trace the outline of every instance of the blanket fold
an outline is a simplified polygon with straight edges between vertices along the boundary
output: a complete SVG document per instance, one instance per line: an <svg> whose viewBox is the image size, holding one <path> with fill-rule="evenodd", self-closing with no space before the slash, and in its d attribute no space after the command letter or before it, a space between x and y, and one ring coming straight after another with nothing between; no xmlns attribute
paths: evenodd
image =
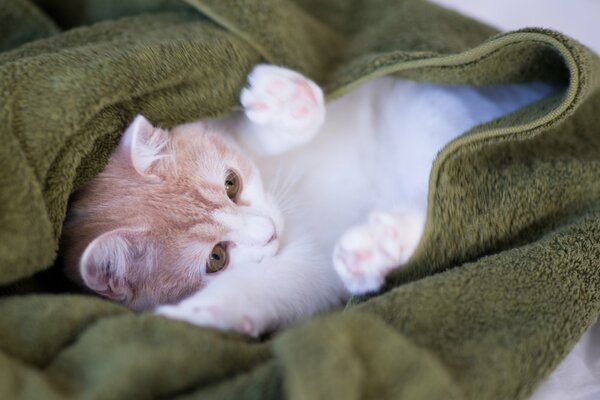
<svg viewBox="0 0 600 400"><path fill-rule="evenodd" d="M61 0L0 1L0 231L0 371L0 399L132 398L291 399L371 398L376 399L526 399L598 316L600 305L600 58L579 43L557 32L534 28L500 34L483 24L421 0L378 0L360 3L341 0L245 0L240 2L152 0L120 1L80 0L68 8ZM440 151L431 173L427 224L424 237L409 264L391 276L385 291L371 298L354 299L349 306L257 341L147 314L137 315L106 300L74 292L62 279L56 253L69 196L102 169L124 128L138 112L165 127L205 117L224 115L238 108L238 95L249 70L261 61L298 69L324 86L330 100L371 79L389 74L413 80L478 85L497 83L545 81L562 88L558 94L466 133Z"/></svg>

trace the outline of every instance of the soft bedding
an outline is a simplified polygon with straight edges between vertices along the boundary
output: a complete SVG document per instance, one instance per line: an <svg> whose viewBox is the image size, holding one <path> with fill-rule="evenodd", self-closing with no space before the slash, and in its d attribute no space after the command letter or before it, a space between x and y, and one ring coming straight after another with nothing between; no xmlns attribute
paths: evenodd
<svg viewBox="0 0 600 400"><path fill-rule="evenodd" d="M328 1L101 1L14 0L0 3L0 261L0 398L232 398L513 399L527 398L596 320L600 306L600 58L585 47L560 33L537 29L503 33L432 4L418 0ZM201 328L145 313L136 314L108 301L79 292L62 278L56 250L70 194L101 170L125 126L139 112L166 127L203 117L223 115L238 108L237 96L251 67L265 61L299 70L322 85L331 99L374 77L389 74L414 80L473 84L544 81L566 87L559 94L464 134L438 154L431 174L427 224L423 240L409 264L391 277L384 292L369 298L354 298L347 307L257 340Z"/></svg>

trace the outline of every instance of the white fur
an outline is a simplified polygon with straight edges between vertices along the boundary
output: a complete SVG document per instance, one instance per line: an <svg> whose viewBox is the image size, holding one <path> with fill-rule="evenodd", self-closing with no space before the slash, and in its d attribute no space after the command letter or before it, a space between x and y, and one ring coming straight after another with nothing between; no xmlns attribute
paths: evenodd
<svg viewBox="0 0 600 400"><path fill-rule="evenodd" d="M254 153L262 155L279 154L309 142L319 130L325 118L325 104L323 94L319 87L313 82L305 78L297 72L270 65L262 65L251 73L248 78L250 86L242 90L241 97L241 102L245 110L245 116L242 120L242 127L238 128L242 134L238 136L239 140L252 148Z"/></svg>
<svg viewBox="0 0 600 400"><path fill-rule="evenodd" d="M341 237L334 248L333 261L336 271L350 292L356 294L362 294L378 290L384 283L385 275L393 269L406 263L418 245L425 222L425 215L419 210L386 213L382 212L371 213L368 222L349 229Z"/></svg>
<svg viewBox="0 0 600 400"><path fill-rule="evenodd" d="M295 204L284 211L285 229L278 229L280 236L277 253L255 262L237 263L212 280L200 291L176 305L158 307L159 313L200 325L235 330L252 336L285 325L336 305L345 300L350 292L361 293L379 289L388 270L406 262L419 242L425 222L429 173L435 156L447 143L476 125L494 119L550 94L553 88L542 84L512 85L483 88L418 83L385 77L375 79L325 106L320 88L295 72L272 66L257 66L249 77L249 87L242 92L242 103L246 109L246 116L222 124L235 130L231 133L253 156L268 189L287 179L295 184L285 191ZM365 223L367 216L374 210L380 211ZM266 237L270 228L264 227Z"/></svg>

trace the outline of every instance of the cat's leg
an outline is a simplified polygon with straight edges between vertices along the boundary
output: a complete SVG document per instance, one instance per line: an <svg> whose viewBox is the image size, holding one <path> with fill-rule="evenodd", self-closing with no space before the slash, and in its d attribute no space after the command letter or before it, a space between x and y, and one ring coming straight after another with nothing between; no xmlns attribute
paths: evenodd
<svg viewBox="0 0 600 400"><path fill-rule="evenodd" d="M208 295L204 292L199 292L174 305L161 305L154 311L158 314L173 319L181 320L199 326L219 329L221 330L234 331L243 334L256 337L261 333L261 326L256 322L257 318L250 313L245 313L243 309L243 304L231 296L224 296L225 293L215 296ZM223 301L225 297L229 297L229 301Z"/></svg>
<svg viewBox="0 0 600 400"><path fill-rule="evenodd" d="M333 260L335 269L350 293L355 294L362 294L378 290L383 284L388 272L405 264L414 252L418 245L422 235L425 223L425 211L413 208L406 208L401 211L389 212L373 212L366 223L354 227L346 231L339 240L334 249Z"/></svg>
<svg viewBox="0 0 600 400"><path fill-rule="evenodd" d="M174 305L164 305L157 308L156 313L174 319L182 320L195 325L234 331L255 337L261 334L315 314L338 304L346 297L345 291L334 271L324 262L320 264L311 258L310 262L303 263L297 261L273 260L273 262L239 266L234 273L224 274L191 296Z"/></svg>
<svg viewBox="0 0 600 400"><path fill-rule="evenodd" d="M181 320L194 325L236 332L255 337L264 332L268 327L268 323L273 321L267 321L262 317L263 313L261 305L255 304L251 297L252 288L248 286L241 286L234 283L228 287L218 281L214 284L200 290L176 304L170 305L160 305L155 309L155 313L173 319ZM260 299L260 293L256 297Z"/></svg>
<svg viewBox="0 0 600 400"><path fill-rule="evenodd" d="M255 152L261 155L277 155L307 143L315 136L324 122L325 114L325 103L323 93L319 86L299 73L282 67L262 64L255 67L248 77L248 86L241 91L241 102L244 108L244 114L237 116L235 136Z"/></svg>

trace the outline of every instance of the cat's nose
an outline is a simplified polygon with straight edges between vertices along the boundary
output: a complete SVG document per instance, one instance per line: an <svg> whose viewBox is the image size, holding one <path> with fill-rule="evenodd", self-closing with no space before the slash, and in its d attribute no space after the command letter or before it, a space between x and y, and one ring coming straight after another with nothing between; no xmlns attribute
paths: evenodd
<svg viewBox="0 0 600 400"><path fill-rule="evenodd" d="M278 236L274 222L271 218L266 216L246 215L240 215L236 218L232 218L227 225L229 230L227 239L239 245L254 246L266 246L277 240Z"/></svg>
<svg viewBox="0 0 600 400"><path fill-rule="evenodd" d="M271 222L271 227L270 229L272 233L264 243L263 246L267 246L274 242L276 242L278 238L278 234L275 223L274 222L271 218L269 218L270 224Z"/></svg>
<svg viewBox="0 0 600 400"><path fill-rule="evenodd" d="M266 225L264 220L259 224L264 226L257 226L257 232L256 230L257 235L266 238L266 240L263 240L262 245L266 246L274 242L278 239L278 235L274 221L270 218L266 217L267 222Z"/></svg>
<svg viewBox="0 0 600 400"><path fill-rule="evenodd" d="M278 239L278 235L274 224L273 222L273 233L266 243L264 244L267 245L277 240Z"/></svg>

